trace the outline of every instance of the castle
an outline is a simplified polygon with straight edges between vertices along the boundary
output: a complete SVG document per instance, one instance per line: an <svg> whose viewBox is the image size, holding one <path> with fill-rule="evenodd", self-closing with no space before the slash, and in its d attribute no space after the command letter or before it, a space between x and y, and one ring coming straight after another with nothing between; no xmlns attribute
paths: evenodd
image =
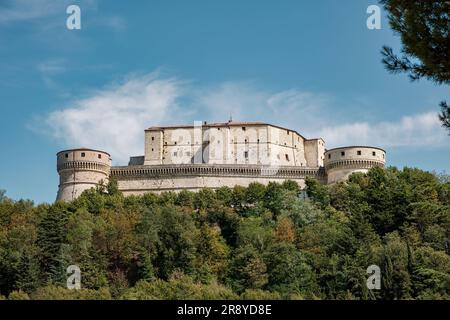
<svg viewBox="0 0 450 320"><path fill-rule="evenodd" d="M83 191L107 182L112 176L117 180L119 189L126 195L139 195L149 192L155 192L189 190L193 191L205 188L234 187L235 185L246 186L253 182L266 184L271 181L278 182L293 180L304 188L306 176L313 177L325 184L331 184L345 180L352 172L365 172L372 167L378 166L384 167L386 154L384 150L376 147L364 146L341 147L327 150L323 138L307 139L294 130L262 122L236 122L231 120L224 123L216 123L196 122L192 125L150 127L145 132L145 151L143 156L131 157L127 166L112 166L111 156L107 152L84 148L61 151L57 155L57 168L60 178L57 200L70 201L79 196Z"/></svg>

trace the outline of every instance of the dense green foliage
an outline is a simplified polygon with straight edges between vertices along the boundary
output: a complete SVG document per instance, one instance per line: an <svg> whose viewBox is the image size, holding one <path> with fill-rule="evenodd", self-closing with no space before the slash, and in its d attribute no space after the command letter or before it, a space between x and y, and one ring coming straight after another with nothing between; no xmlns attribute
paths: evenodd
<svg viewBox="0 0 450 320"><path fill-rule="evenodd" d="M299 186L291 182L281 184L271 183L267 186L255 183L247 187L223 188L213 191L206 188L197 193L185 192L123 197L114 185L89 191L73 202L36 205L28 201L12 201L0 193L0 299L141 299L450 299L450 267L449 244L450 220L450 179L415 169L375 168L364 174L353 174L348 182L326 187L311 179L307 180L308 201L298 199ZM81 290L66 290L66 267L75 264L81 267ZM381 268L382 290L367 290L367 267L373 263Z"/></svg>

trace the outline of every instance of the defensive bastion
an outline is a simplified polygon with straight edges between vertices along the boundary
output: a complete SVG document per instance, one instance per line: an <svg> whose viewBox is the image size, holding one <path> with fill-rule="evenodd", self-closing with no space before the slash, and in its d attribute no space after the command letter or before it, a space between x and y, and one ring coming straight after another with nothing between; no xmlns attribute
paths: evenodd
<svg viewBox="0 0 450 320"><path fill-rule="evenodd" d="M204 188L234 187L235 185L246 186L253 182L267 184L272 181L277 182L292 180L304 188L306 176L313 177L327 185L346 180L352 172L365 172L374 166L385 167L386 153L382 148L367 146L351 146L335 148L327 150L322 138L307 139L294 130L270 124L258 122L230 122L216 123L197 122L191 125L152 127L145 130L145 147L144 155L131 157L127 166L113 166L110 154L103 151L86 148L80 148L61 151L57 155L57 168L60 178L57 200L71 201L79 196L83 191L107 182L112 177L117 178L119 189L126 195L139 195L149 192L156 192L189 190L194 191Z"/></svg>

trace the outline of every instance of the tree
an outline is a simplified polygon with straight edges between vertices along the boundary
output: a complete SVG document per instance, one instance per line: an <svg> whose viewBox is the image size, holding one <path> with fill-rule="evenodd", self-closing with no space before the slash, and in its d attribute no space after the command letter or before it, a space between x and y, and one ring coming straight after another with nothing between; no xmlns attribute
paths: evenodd
<svg viewBox="0 0 450 320"><path fill-rule="evenodd" d="M442 123L442 126L450 131L450 106L449 107L445 101L440 102L441 112L439 115L439 118ZM449 131L449 136L450 134L450 132Z"/></svg>
<svg viewBox="0 0 450 320"><path fill-rule="evenodd" d="M425 78L439 84L450 84L450 43L449 39L450 21L450 2L444 1L380 0L384 7L388 12L388 18L392 29L400 35L403 46L402 51L402 57L398 57L390 47L384 46L382 50L383 59L382 60L387 70L393 73L408 73L410 79L414 81ZM442 122L443 126L450 130L449 106L443 101L441 104L442 112L439 117Z"/></svg>
<svg viewBox="0 0 450 320"><path fill-rule="evenodd" d="M276 240L281 242L284 241L289 243L293 243L295 239L295 233L294 226L291 219L289 217L285 216L280 216L277 222L277 226L275 230L275 234L274 236Z"/></svg>
<svg viewBox="0 0 450 320"><path fill-rule="evenodd" d="M308 197L312 198L312 200L318 204L323 208L324 208L329 205L330 201L330 196L328 191L328 187L321 184L315 179L313 178L307 177L305 182L307 187L306 188L307 193Z"/></svg>
<svg viewBox="0 0 450 320"><path fill-rule="evenodd" d="M2 202L6 199L7 199L5 195L6 193L6 191L1 189L0 190L0 202Z"/></svg>
<svg viewBox="0 0 450 320"><path fill-rule="evenodd" d="M312 180L308 181L313 201L301 201L293 183L264 185L254 184L249 187L224 188L214 191L149 194L129 197L92 189L71 203L61 202L36 206L30 201L6 199L0 203L0 298L21 299L292 299L316 298L337 299L450 299L450 184L448 175L437 175L417 169L374 168L365 173L352 174L346 183L323 186ZM82 272L82 290L68 290L64 288L67 277L66 268L69 264L77 264ZM382 290L368 290L366 268L374 264L380 266L382 273Z"/></svg>
<svg viewBox="0 0 450 320"><path fill-rule="evenodd" d="M156 212L157 230L159 240L156 244L156 255L154 263L157 269L158 276L163 279L168 279L175 270L181 270L187 274L192 274L195 269L196 247L199 231L194 222L191 214L183 212L176 207L172 206L162 207L161 212Z"/></svg>
<svg viewBox="0 0 450 320"><path fill-rule="evenodd" d="M382 287L383 289L382 294L385 299L407 299L411 297L412 287L411 276L408 269L410 256L407 244L399 235L396 231L392 233L388 234L384 237L385 244L383 247L383 252L381 265L382 279Z"/></svg>
<svg viewBox="0 0 450 320"><path fill-rule="evenodd" d="M259 252L251 245L247 245L237 249L231 262L229 272L230 284L238 293L242 292L246 289L262 289L267 283L268 277L266 272L267 268Z"/></svg>
<svg viewBox="0 0 450 320"><path fill-rule="evenodd" d="M305 258L296 247L292 244L284 242L278 242L269 247L264 256L264 260L267 266L268 274L269 275L267 288L271 291L277 291L283 294L287 294L304 293L313 296L317 288L316 287L315 275L311 267L307 263Z"/></svg>
<svg viewBox="0 0 450 320"><path fill-rule="evenodd" d="M38 225L37 243L41 251L41 267L48 283L62 283L64 280L65 272L65 268L63 256L63 246L66 242L66 226L69 215L70 214L65 203L59 202L50 208L47 214Z"/></svg>
<svg viewBox="0 0 450 320"><path fill-rule="evenodd" d="M262 218L250 217L240 222L238 230L238 245L240 246L251 245L257 249L261 252L265 250L268 245L272 242L273 238L273 231L271 226L267 225Z"/></svg>

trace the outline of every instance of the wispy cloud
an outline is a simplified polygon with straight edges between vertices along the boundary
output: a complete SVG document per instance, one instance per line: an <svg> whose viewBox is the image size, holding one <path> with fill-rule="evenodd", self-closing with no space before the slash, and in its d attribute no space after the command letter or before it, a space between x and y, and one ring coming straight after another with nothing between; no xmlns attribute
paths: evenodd
<svg viewBox="0 0 450 320"><path fill-rule="evenodd" d="M165 123L187 123L195 120L226 121L232 113L234 120L257 120L286 126L296 130L308 137L323 137L329 148L343 145L364 144L387 147L445 146L448 138L445 132L441 128L435 112L427 112L408 116L390 121L370 122L361 122L344 113L340 114L334 108L332 96L295 89L291 89L279 92L270 92L258 89L252 82L229 82L213 86L200 86L175 78L163 78L157 72L144 75L132 75L99 91L92 92L89 96L69 102L58 110L47 115L44 121L48 132L66 147L89 147L103 149L112 153L115 163L124 164L130 155L139 155L143 153L143 130L150 126ZM51 70L59 70L51 64L45 68Z"/></svg>
<svg viewBox="0 0 450 320"><path fill-rule="evenodd" d="M341 125L331 126L320 129L319 134L324 137L328 145L335 146L344 145L365 144L389 147L429 146L436 147L448 145L448 137L440 125L436 112L427 112L413 115L405 116L398 120L392 121L383 121L378 123L358 122L351 122Z"/></svg>
<svg viewBox="0 0 450 320"><path fill-rule="evenodd" d="M71 102L67 107L49 114L45 121L53 137L63 142L69 146L80 146L103 149L112 153L117 162L122 163L126 161L130 155L142 154L143 147L143 130L154 123L158 123L165 119L170 118L172 114L177 113L177 99L181 93L180 84L176 79L158 79L157 74L153 73L148 75L131 77L120 83L115 84L94 93L89 97Z"/></svg>

